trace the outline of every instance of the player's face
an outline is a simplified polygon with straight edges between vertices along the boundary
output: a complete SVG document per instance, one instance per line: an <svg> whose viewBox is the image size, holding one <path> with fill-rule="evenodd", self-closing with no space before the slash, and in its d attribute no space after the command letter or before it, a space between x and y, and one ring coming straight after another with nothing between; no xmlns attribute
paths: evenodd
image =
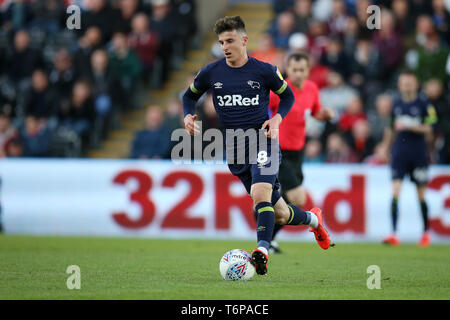
<svg viewBox="0 0 450 320"><path fill-rule="evenodd" d="M301 59L298 61L291 59L287 67L287 75L291 82L296 86L300 86L303 82L303 81L307 79L309 75L309 67L308 63L305 59Z"/></svg>
<svg viewBox="0 0 450 320"><path fill-rule="evenodd" d="M407 74L403 74L399 77L398 82L398 88L401 94L412 94L417 92L418 88L418 82L415 76Z"/></svg>
<svg viewBox="0 0 450 320"><path fill-rule="evenodd" d="M218 35L219 38L218 41L220 44L225 57L228 62L233 63L241 59L246 56L246 48L248 40L248 37L243 35L234 29L233 31L226 31Z"/></svg>

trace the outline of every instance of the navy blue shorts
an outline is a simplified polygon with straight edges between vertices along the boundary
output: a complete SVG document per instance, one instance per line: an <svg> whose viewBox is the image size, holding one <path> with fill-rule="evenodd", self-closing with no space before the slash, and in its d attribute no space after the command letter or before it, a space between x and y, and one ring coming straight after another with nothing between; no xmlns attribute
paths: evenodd
<svg viewBox="0 0 450 320"><path fill-rule="evenodd" d="M273 190L280 190L280 184L278 180L279 167L281 162L281 152L277 143L274 153L270 152L272 148L270 142L267 145L257 149L254 154L249 154L248 149L246 152L245 159L245 163L241 164L237 163L228 163L228 166L232 174L238 177L242 182L248 193L250 194L251 185L261 182L269 183L273 186Z"/></svg>
<svg viewBox="0 0 450 320"><path fill-rule="evenodd" d="M392 156L391 169L392 179L404 179L405 176L409 176L410 180L414 183L419 186L423 185L427 183L427 177L428 165L427 154L426 150L422 152L418 152L410 149L404 150L400 149L393 149L391 155Z"/></svg>

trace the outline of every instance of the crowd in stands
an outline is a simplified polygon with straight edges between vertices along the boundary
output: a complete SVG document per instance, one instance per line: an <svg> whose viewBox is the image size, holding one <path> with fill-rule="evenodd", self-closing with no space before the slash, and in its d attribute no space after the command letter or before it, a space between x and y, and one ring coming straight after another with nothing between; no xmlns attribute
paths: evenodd
<svg viewBox="0 0 450 320"><path fill-rule="evenodd" d="M393 102L398 96L396 85L398 73L405 68L414 70L420 83L421 92L437 110L438 122L434 127L434 135L428 138L430 163L450 164L450 3L444 0L273 0L274 20L267 30L263 30L256 50L248 53L252 56L275 65L284 73L286 57L292 52L307 52L310 57L310 78L319 87L322 107L334 109L337 118L325 124L307 116L307 141L305 147L305 162L385 164L389 162L389 147L385 142L384 133L389 124ZM48 155L50 129L61 126L67 127L84 141L90 141L92 128L112 125L106 120L114 110L122 110L132 104L133 93L141 82L148 83L158 60L160 84L167 80L174 37L181 40L180 47L186 50L196 29L193 14L196 1L159 0L73 1L91 5L83 8L82 29L75 35L64 29L65 17L61 1L23 1L1 6L2 14L0 22L10 50L0 50L0 90L3 107L0 117L0 152L11 156L20 155L39 156ZM170 131L182 127L182 108L179 94L166 106L149 106L144 128L136 134L130 150L131 158L170 158ZM198 113L203 121L203 130L219 126L211 97L205 94L198 104ZM367 22L373 11L366 10L373 4L381 8L381 29L369 28ZM224 57L216 43L211 50L211 60ZM20 5L23 11L18 17L13 17L19 11L15 6ZM193 75L186 82L186 88L193 79Z"/></svg>
<svg viewBox="0 0 450 320"><path fill-rule="evenodd" d="M383 164L389 162L389 148L384 137L385 128L390 126L390 115L393 102L398 96L396 84L399 72L403 69L410 69L415 72L421 86L421 95L425 96L436 109L438 114L438 123L434 127L434 136L428 138L431 163L450 163L450 82L450 2L443 0L315 0L273 0L273 7L276 17L263 37L259 47L252 55L277 65L283 71L286 56L292 52L307 52L310 56L310 77L319 87L322 106L333 109L337 116L335 120L324 124L308 117L307 124L307 142L305 148L305 162L331 162ZM377 5L381 10L380 29L368 28L368 19L375 11L366 9L371 5Z"/></svg>
<svg viewBox="0 0 450 320"><path fill-rule="evenodd" d="M270 27L262 35L257 49L249 53L253 57L276 65L284 74L286 57L293 52L307 53L310 58L310 79L319 87L322 107L334 109L337 118L324 124L307 115L307 141L304 149L306 162L387 164L390 159L389 146L385 138L385 129L391 125L390 117L393 103L398 97L397 84L398 74L404 69L413 70L420 83L420 95L425 96L437 111L438 122L433 128L434 134L428 138L430 163L450 164L450 158L450 1L440 0L291 0L273 0L274 19ZM367 8L376 4L380 9L380 28L368 28L368 21L374 11ZM221 53L215 45L211 50L216 59Z"/></svg>
<svg viewBox="0 0 450 320"><path fill-rule="evenodd" d="M137 107L136 95L141 91L163 86L176 59L182 59L196 32L195 0L0 0L0 157L75 157L86 156L88 149L100 147L100 141L105 138L110 130L120 125L118 121L119 115ZM77 5L80 10L80 28L70 29L67 23L74 11L66 12L69 5Z"/></svg>

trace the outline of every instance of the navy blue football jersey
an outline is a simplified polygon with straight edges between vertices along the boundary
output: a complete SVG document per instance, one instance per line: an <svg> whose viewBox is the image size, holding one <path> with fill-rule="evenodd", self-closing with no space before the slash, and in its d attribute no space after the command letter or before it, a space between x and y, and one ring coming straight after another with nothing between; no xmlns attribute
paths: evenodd
<svg viewBox="0 0 450 320"><path fill-rule="evenodd" d="M244 66L238 68L234 68L227 65L225 58L221 59L206 66L199 71L189 89L194 93L200 95L206 91L211 90L216 111L219 119L224 129L241 129L246 130L251 128L260 129L263 123L269 119L268 111L270 92L271 90L278 94L282 94L288 86L277 67L250 57L248 61Z"/></svg>
<svg viewBox="0 0 450 320"><path fill-rule="evenodd" d="M419 96L417 99L411 102L405 102L400 98L395 99L391 113L392 127L397 120L407 125L412 124L416 125L421 124L428 124L432 125L436 123L437 119L436 112L433 106L429 103L427 99ZM406 130L397 133L393 148L412 148L416 150L418 149L426 149L425 136L421 134Z"/></svg>

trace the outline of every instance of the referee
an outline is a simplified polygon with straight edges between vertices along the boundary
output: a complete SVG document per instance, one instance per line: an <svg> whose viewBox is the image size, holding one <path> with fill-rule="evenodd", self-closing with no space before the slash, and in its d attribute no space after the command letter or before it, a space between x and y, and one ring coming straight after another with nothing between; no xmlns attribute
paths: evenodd
<svg viewBox="0 0 450 320"><path fill-rule="evenodd" d="M315 83L307 79L309 75L309 57L305 54L299 53L295 53L288 56L287 63L287 82L294 94L295 98L295 102L293 106L281 123L279 129L279 142L282 154L282 160L280 166L278 178L281 185L282 195L286 202L290 203L300 208L306 203L306 193L302 186L303 178L302 166L303 158L303 150L305 143L306 132L305 123L305 113L309 113L316 119L320 121L327 121L334 118L334 110L322 108L319 97L319 90ZM269 107L272 114L276 114L280 98L271 92ZM275 225L270 251L277 253L281 252L277 243L274 239L277 233L283 226L281 225Z"/></svg>

